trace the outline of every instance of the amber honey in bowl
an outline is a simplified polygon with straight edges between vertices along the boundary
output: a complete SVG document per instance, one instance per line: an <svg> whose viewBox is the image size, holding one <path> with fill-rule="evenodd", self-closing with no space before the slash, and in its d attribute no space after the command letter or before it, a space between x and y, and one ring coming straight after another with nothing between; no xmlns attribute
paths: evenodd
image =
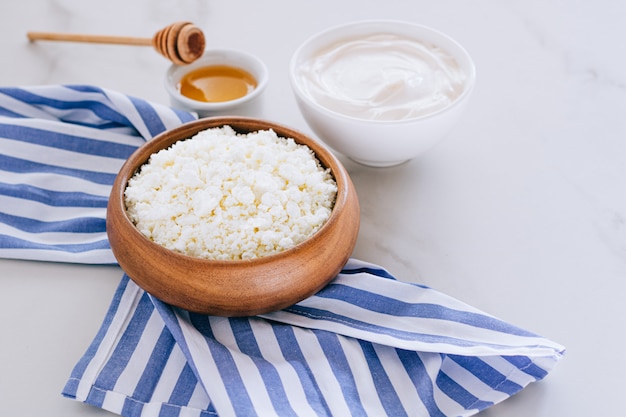
<svg viewBox="0 0 626 417"><path fill-rule="evenodd" d="M245 96L257 87L257 81L254 76L245 70L237 67L226 65L211 65L198 68L189 72L182 77L179 83L178 88L181 94L193 100L213 103L231 101Z"/></svg>

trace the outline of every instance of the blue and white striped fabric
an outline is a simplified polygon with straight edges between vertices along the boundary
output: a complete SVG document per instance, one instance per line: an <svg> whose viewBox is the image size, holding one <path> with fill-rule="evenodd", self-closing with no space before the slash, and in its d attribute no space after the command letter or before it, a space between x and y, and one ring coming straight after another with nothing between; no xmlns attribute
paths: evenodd
<svg viewBox="0 0 626 417"><path fill-rule="evenodd" d="M129 417L210 416L470 416L509 397L533 382L543 379L564 354L563 346L507 323L430 288L398 281L382 268L352 258L334 280L319 293L287 309L257 317L229 318L198 315L165 304L141 290L124 274L102 326L87 351L73 369L62 395ZM102 89L79 86L0 89L0 197L13 206L0 205L1 227L0 256L85 263L113 263L102 227L107 190L126 153L161 130L191 119L190 115ZM77 166L78 155L89 160L87 165ZM102 143L113 144L114 152Z"/></svg>
<svg viewBox="0 0 626 417"><path fill-rule="evenodd" d="M26 259L91 263L115 263L106 238L105 224L106 206L111 186L119 169L129 155L140 145L160 132L193 119L190 114L151 104L145 101L115 92L88 86L43 86L27 88L0 88L0 257Z"/></svg>
<svg viewBox="0 0 626 417"><path fill-rule="evenodd" d="M102 328L80 363L76 366L64 391L65 395L126 416L349 416L469 416L509 397L530 383L543 378L560 358L563 348L557 344L494 318L432 289L393 280L382 268L351 259L336 279L316 295L283 311L252 318L224 318L194 314L165 304L149 296L125 276Z"/></svg>

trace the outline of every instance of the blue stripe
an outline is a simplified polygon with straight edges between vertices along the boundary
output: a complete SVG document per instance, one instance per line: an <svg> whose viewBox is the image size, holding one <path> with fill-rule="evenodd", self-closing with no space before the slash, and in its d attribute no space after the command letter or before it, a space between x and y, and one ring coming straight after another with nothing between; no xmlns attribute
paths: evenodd
<svg viewBox="0 0 626 417"><path fill-rule="evenodd" d="M85 401L85 403L89 404L96 407L100 407L101 408L104 401L107 392L96 387L92 387L92 388L89 392Z"/></svg>
<svg viewBox="0 0 626 417"><path fill-rule="evenodd" d="M327 310L304 307L297 304L285 309L285 311L313 319L339 323L339 324L372 333L384 334L395 338L399 340L418 341L425 343L442 343L464 347L476 346L475 342L447 336L436 335L398 330L380 325L376 325L363 321L354 319L350 317L333 313ZM499 348L508 347L503 345L485 343L484 345ZM393 320L394 316L390 316L389 320Z"/></svg>
<svg viewBox="0 0 626 417"><path fill-rule="evenodd" d="M127 365L140 339L154 308L147 294L143 293L136 307L136 309L127 327L124 331L114 350L99 374L94 385L104 390L113 390L115 384Z"/></svg>
<svg viewBox="0 0 626 417"><path fill-rule="evenodd" d="M392 280L397 281L397 278L395 277L386 270L382 268L377 268L368 266L353 268L347 264L340 272L340 274L347 275L367 274L383 278L387 278ZM410 285L420 288L427 289L432 289L429 286L421 284L415 283L411 283Z"/></svg>
<svg viewBox="0 0 626 417"><path fill-rule="evenodd" d="M444 413L439 409L434 399L434 391L433 382L428 374L424 364L417 352L399 349L395 349L397 354L408 375L412 382L421 401L429 411L430 417L446 417ZM415 413L409 410L410 415Z"/></svg>
<svg viewBox="0 0 626 417"><path fill-rule="evenodd" d="M70 377L66 383L61 393L61 395L67 398L76 399L78 387L80 383L80 378L83 376L74 377L72 372ZM87 352L80 360L81 361L87 360L86 359Z"/></svg>
<svg viewBox="0 0 626 417"><path fill-rule="evenodd" d="M363 273L373 275L380 277L396 280L396 278L390 274L390 273L383 269L379 269L370 267L361 267L359 268L355 268L353 269L349 268L345 268L340 271L340 274L350 275L359 274Z"/></svg>
<svg viewBox="0 0 626 417"><path fill-rule="evenodd" d="M476 313L451 309L441 305L426 303L408 303L389 297L341 284L332 283L315 295L319 297L340 300L368 310L396 317L409 317L444 320L463 324L498 332L520 336L535 337L536 335L492 317Z"/></svg>
<svg viewBox="0 0 626 417"><path fill-rule="evenodd" d="M527 356L503 356L503 358L509 362L514 365L521 371L531 376L537 380L540 380L546 377L548 372L537 365Z"/></svg>
<svg viewBox="0 0 626 417"><path fill-rule="evenodd" d="M176 115L181 123L185 123L197 120L195 116L193 114L186 111L177 109L175 108L171 108L171 109Z"/></svg>
<svg viewBox="0 0 626 417"><path fill-rule="evenodd" d="M385 369L380 360L372 343L361 340L358 340L365 357L374 382L377 394L388 416L400 417L408 415L402 404L400 397L397 394Z"/></svg>
<svg viewBox="0 0 626 417"><path fill-rule="evenodd" d="M160 378L161 378L163 369L175 345L175 341L165 325L158 339L152 350L150 357L132 395L133 400L144 402L148 402ZM128 415L122 411L121 415Z"/></svg>
<svg viewBox="0 0 626 417"><path fill-rule="evenodd" d="M508 379L506 375L504 375L489 365L479 357L474 357L455 355L448 355L448 358L474 375L480 380L495 390L503 392L509 395L513 395L522 389L523 387Z"/></svg>
<svg viewBox="0 0 626 417"><path fill-rule="evenodd" d="M64 87L80 92L95 93L99 93L105 96L108 96L105 91L97 87L89 85L67 85ZM126 96L133 102L140 113L142 113L147 107L151 113L153 112L155 116L160 118L157 112L152 110L153 106L147 101L130 96ZM183 123L191 121L196 120L196 118L192 113L185 111L173 108L169 108L179 119ZM143 102L139 106L134 102L139 101ZM144 117L144 121L146 120Z"/></svg>
<svg viewBox="0 0 626 417"><path fill-rule="evenodd" d="M97 93L106 96L106 95L105 91L101 88L93 85L81 84L66 84L68 85L63 85L63 87L69 90L80 92L89 93Z"/></svg>
<svg viewBox="0 0 626 417"><path fill-rule="evenodd" d="M18 173L43 173L60 175L78 178L99 184L108 185L112 185L115 179L117 174L113 174L84 170L61 167L62 166L49 165L11 157L4 155L0 155L0 169L3 170Z"/></svg>
<svg viewBox="0 0 626 417"><path fill-rule="evenodd" d="M166 403L162 403L159 412L158 417L179 417L180 415L181 410L180 406Z"/></svg>
<svg viewBox="0 0 626 417"><path fill-rule="evenodd" d="M159 412L158 417L179 417L181 413L183 407L178 405L163 403ZM192 409L193 412L198 413L199 411L198 417L217 417L217 413L214 408L210 405L207 410L200 410ZM190 413L186 413L185 415L190 415Z"/></svg>
<svg viewBox="0 0 626 417"><path fill-rule="evenodd" d="M316 331L315 334L318 340L326 358L339 385L344 397L351 411L351 416L367 416L367 413L363 407L354 377L346 357L344 351L339 342L339 336L331 332L321 331Z"/></svg>
<svg viewBox="0 0 626 417"><path fill-rule="evenodd" d="M89 243L65 244L52 244L38 243L21 239L11 236L0 234L0 248L16 249L43 250L52 250L71 253L81 253L99 250L110 250L109 240L105 238Z"/></svg>
<svg viewBox="0 0 626 417"><path fill-rule="evenodd" d="M166 128L158 114L153 107L143 100L132 97L128 97L138 111L141 117L149 131L152 136L155 136L160 133L166 130Z"/></svg>
<svg viewBox="0 0 626 417"><path fill-rule="evenodd" d="M136 400L132 397L128 396L124 399L124 403L122 409L120 413L121 416L136 417L140 417L143 409L146 403Z"/></svg>
<svg viewBox="0 0 626 417"><path fill-rule="evenodd" d="M108 197L89 194L81 192L66 192L49 190L26 184L9 184L0 182L0 195L8 196L27 200L36 201L40 203L55 207L72 207L101 208L106 209L108 201Z"/></svg>
<svg viewBox="0 0 626 417"><path fill-rule="evenodd" d="M179 309L163 302L157 298L148 294L155 308L168 329L171 333L174 339L186 358L191 358L191 353L187 345L186 340L179 322L179 317L174 311ZM193 381L199 381L199 375L201 375L201 371L196 368L195 364L192 360L187 362L187 366L189 366L194 376ZM189 321L192 322L193 320L192 314L185 312L186 315L189 314ZM180 379L178 380L182 383Z"/></svg>
<svg viewBox="0 0 626 417"><path fill-rule="evenodd" d="M0 116L5 117L20 119L23 119L27 117L23 115L22 115L7 108L0 107Z"/></svg>
<svg viewBox="0 0 626 417"><path fill-rule="evenodd" d="M2 137L8 139L78 153L121 159L125 160L136 150L138 146L95 139L26 126L8 124L0 125Z"/></svg>
<svg viewBox="0 0 626 417"><path fill-rule="evenodd" d="M194 391L195 387L199 380L198 377L199 371L191 359L185 365L170 396L169 401L174 404L188 404ZM191 358L191 354L184 338L177 316L174 312L175 308L148 294L151 301L157 311L164 322L166 327L187 359ZM164 406L161 409L159 416L179 415L174 413L175 408ZM217 414L212 403L210 403L207 410L201 413L201 416L211 416L215 417ZM206 316L199 315L199 319L206 318ZM192 316L189 321L193 321Z"/></svg>
<svg viewBox="0 0 626 417"><path fill-rule="evenodd" d="M78 110L82 111L87 110L91 111L102 122L94 123L81 122L65 117L60 117L59 121L67 121L73 124L102 129L102 123L106 124L107 129L121 126L128 127L133 127L132 123L123 115L102 102L91 100L78 100L74 101L57 99L53 99L38 95L28 90L17 88L1 88L0 92L12 97L31 106L40 107L40 106L51 107L60 110L68 110L67 115L71 115L71 110ZM93 92L101 94L108 101L103 91L95 88Z"/></svg>
<svg viewBox="0 0 626 417"><path fill-rule="evenodd" d="M45 221L6 214L0 212L0 223L4 223L23 231L34 233L61 232L62 233L100 233L106 231L106 220L102 218L88 217L82 217L65 220L55 221Z"/></svg>
<svg viewBox="0 0 626 417"><path fill-rule="evenodd" d="M185 356L185 357L189 358L191 355L179 322L178 321L178 317L174 311L177 308L165 303L153 296L149 295L153 304L160 315L166 326L171 333L174 339ZM196 375L200 375L192 360L189 364Z"/></svg>
<svg viewBox="0 0 626 417"><path fill-rule="evenodd" d="M181 372L169 398L169 402L175 404L188 404L192 396L198 381L193 371L187 362Z"/></svg>
<svg viewBox="0 0 626 417"><path fill-rule="evenodd" d="M292 367L298 376L308 402L315 411L318 416L331 416L330 410L318 384L308 363L303 355L300 347L294 333L294 328L291 326L275 323L272 327L282 354L285 359Z"/></svg>
<svg viewBox="0 0 626 417"><path fill-rule="evenodd" d="M62 394L68 397L75 397L78 384L78 380L82 378L86 369L98 350L103 339L108 332L111 324L119 308L121 300L129 282L129 278L125 275L119 283L104 319L95 337L88 348L85 353L76 364L71 373L69 382L65 387ZM72 383L76 380L76 384Z"/></svg>
<svg viewBox="0 0 626 417"><path fill-rule="evenodd" d="M459 404L466 410L482 410L493 405L493 403L481 400L469 392L454 380L442 371L440 371L436 378L436 384L445 394Z"/></svg>
<svg viewBox="0 0 626 417"><path fill-rule="evenodd" d="M251 319L245 318L231 318L229 320L239 350L251 358L257 367L266 387L271 387L272 393L270 399L275 410L281 416L297 416L297 413L292 408L284 388L280 377L273 364L263 358L252 329Z"/></svg>
<svg viewBox="0 0 626 417"><path fill-rule="evenodd" d="M227 347L216 341L209 321L209 317L197 314L190 314L190 318L192 323L204 336L212 358L218 368L219 375L223 381L228 381L225 385L226 391L234 406L240 415L252 417L257 415L245 386L231 354Z"/></svg>

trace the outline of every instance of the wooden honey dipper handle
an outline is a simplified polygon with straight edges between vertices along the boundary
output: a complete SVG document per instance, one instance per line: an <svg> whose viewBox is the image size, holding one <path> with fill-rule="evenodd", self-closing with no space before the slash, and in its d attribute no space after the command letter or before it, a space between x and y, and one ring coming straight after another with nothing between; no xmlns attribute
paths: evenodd
<svg viewBox="0 0 626 417"><path fill-rule="evenodd" d="M190 22L177 22L166 27L159 31L151 38L129 37L100 35L78 34L73 34L49 32L27 32L27 36L30 41L42 40L113 44L147 46L153 46L157 51L177 65L183 65L191 63L197 59L203 54L205 46L205 40L204 35L200 29Z"/></svg>
<svg viewBox="0 0 626 417"><path fill-rule="evenodd" d="M100 35L76 34L49 32L28 32L27 36L30 41L42 40L57 41L65 41L91 43L112 44L129 45L148 46L152 45L152 39L150 38L129 37Z"/></svg>

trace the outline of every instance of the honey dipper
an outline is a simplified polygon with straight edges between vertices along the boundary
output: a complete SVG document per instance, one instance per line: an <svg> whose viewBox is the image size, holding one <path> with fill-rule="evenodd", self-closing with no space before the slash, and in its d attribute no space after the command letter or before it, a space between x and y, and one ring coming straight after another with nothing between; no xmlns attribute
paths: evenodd
<svg viewBox="0 0 626 417"><path fill-rule="evenodd" d="M190 22L176 22L160 30L151 38L144 38L100 35L76 34L72 34L48 32L28 32L27 36L30 41L41 40L113 44L147 46L152 46L161 54L177 65L183 65L191 63L197 59L203 54L205 47L205 38L202 30Z"/></svg>

